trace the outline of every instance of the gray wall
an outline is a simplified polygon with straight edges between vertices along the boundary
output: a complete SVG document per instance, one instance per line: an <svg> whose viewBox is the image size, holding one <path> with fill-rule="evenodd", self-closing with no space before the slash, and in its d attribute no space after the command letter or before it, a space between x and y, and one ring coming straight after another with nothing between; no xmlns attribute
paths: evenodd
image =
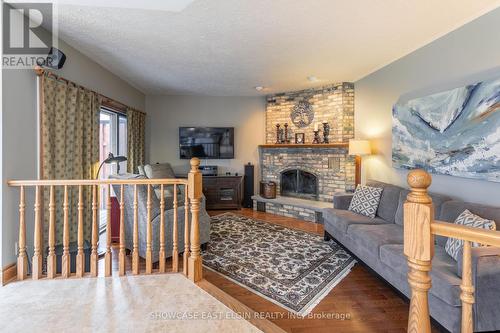
<svg viewBox="0 0 500 333"><path fill-rule="evenodd" d="M190 96L146 96L146 110L148 114L146 134L147 138L146 158L150 163L163 162L168 162L172 164L176 172L184 172L188 170L189 161L179 159L178 138L178 128L184 126L235 127L235 158L228 160L203 160L202 164L219 166L219 173L232 172L238 172L242 175L244 163L252 162L255 166L256 182L260 172L258 168L258 145L265 142L265 110L266 102L264 97L212 97Z"/></svg>
<svg viewBox="0 0 500 333"><path fill-rule="evenodd" d="M31 70L23 70L3 69L2 74L2 175L1 230L2 234L1 241L2 255L0 259L0 267L5 267L15 261L15 242L17 242L18 224L18 190L6 186L6 180L13 179L37 179L37 148L38 144L37 125L37 82L35 73ZM68 57L63 69L55 72L60 75L77 83L128 105L144 110L145 106L145 95L65 43L60 41L59 47ZM33 195L27 195L28 202L26 208L28 228L31 231L33 227ZM32 250L32 231L28 232L28 250Z"/></svg>
<svg viewBox="0 0 500 333"><path fill-rule="evenodd" d="M367 177L398 184L406 184L406 172L392 168L391 155L391 145L392 107L400 97L406 99L429 94L500 75L500 35L499 31L500 9L496 9L447 35L362 79L355 83L355 127L356 137L372 139L376 155L364 159L364 170ZM500 183L481 181L433 174L433 183L431 190L474 202L499 205Z"/></svg>

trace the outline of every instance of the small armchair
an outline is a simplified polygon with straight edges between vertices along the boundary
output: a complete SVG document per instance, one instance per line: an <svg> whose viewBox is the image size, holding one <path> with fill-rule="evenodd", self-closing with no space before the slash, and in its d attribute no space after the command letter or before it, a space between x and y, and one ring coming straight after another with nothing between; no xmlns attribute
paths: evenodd
<svg viewBox="0 0 500 333"><path fill-rule="evenodd" d="M151 197L152 205L151 214L153 263L159 261L159 244L160 224L161 214L165 215L165 248L167 257L172 256L173 238L173 217L174 213L173 206L173 196L165 196L165 209L162 213L160 210L160 202L155 191L151 190ZM139 241L139 257L146 258L147 212L147 185L137 185L138 207ZM133 209L134 195L134 186L130 185L126 185L124 189L125 203L124 220L125 218L125 247L131 251L133 248L133 221L134 213ZM184 249L184 227L185 223L184 192L184 187L180 186L181 189L177 195L178 201L177 215L178 217L178 245L179 253L182 253ZM202 197L199 214L199 220L200 242L201 245L208 243L210 236L210 218L205 208L205 197ZM109 179L137 179L146 178L145 176L133 174L122 174L120 175L111 175ZM120 185L113 185L113 190L120 201ZM189 218L191 221L191 214L189 211Z"/></svg>

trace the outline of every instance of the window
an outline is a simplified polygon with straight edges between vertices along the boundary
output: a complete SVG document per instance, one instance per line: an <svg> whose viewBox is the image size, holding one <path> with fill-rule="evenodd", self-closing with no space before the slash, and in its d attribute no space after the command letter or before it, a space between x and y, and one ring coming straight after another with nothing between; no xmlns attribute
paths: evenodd
<svg viewBox="0 0 500 333"><path fill-rule="evenodd" d="M100 114L99 139L99 164L105 160L110 152L117 156L127 156L127 119L126 115L119 113L107 108L101 108ZM118 173L123 173L127 172L127 161L116 164L104 164L100 172L99 179L107 179L111 174ZM101 198L107 198L107 190L106 186L101 186L100 194ZM105 209L106 204L106 200L102 199L100 202L101 209ZM105 222L101 221L101 228L105 227ZM106 217L105 213L100 215ZM111 196L114 195L112 190Z"/></svg>
<svg viewBox="0 0 500 333"><path fill-rule="evenodd" d="M100 151L99 155L100 163L106 159L109 153L113 153L116 157L117 155L126 156L127 154L127 117L120 113L118 113L106 108L101 108L100 117L99 149ZM116 164L104 164L100 174L100 179L107 179L110 174L117 173L122 173L127 171L127 161Z"/></svg>

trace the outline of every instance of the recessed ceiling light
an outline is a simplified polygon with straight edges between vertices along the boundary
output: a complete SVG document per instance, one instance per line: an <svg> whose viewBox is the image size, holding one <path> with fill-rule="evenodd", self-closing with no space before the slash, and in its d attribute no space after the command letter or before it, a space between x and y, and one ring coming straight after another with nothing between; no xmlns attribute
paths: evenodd
<svg viewBox="0 0 500 333"><path fill-rule="evenodd" d="M319 79L315 76L308 76L307 79L309 82L317 82L318 80Z"/></svg>
<svg viewBox="0 0 500 333"><path fill-rule="evenodd" d="M256 85L255 90L260 91L264 90L264 87L262 86L257 86Z"/></svg>

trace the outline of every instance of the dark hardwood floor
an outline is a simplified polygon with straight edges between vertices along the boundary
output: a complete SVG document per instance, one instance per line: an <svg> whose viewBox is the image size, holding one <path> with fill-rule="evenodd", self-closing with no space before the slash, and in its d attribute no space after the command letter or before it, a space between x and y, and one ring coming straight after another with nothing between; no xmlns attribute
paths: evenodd
<svg viewBox="0 0 500 333"><path fill-rule="evenodd" d="M382 280L370 272L360 264L357 264L348 276L337 285L315 308L310 314L311 318L294 318L292 314L275 304L232 282L220 275L207 269L203 271L205 279L223 291L255 311L267 315L268 319L287 332L304 333L340 332L344 333L365 332L406 332L409 305L406 300L401 297L389 286ZM295 219L254 211L249 208L231 212L298 229L323 235L322 225L302 221ZM209 211L209 215L218 215L225 211ZM337 314L336 318L325 318L324 316L332 313ZM434 333L439 331L433 328Z"/></svg>

